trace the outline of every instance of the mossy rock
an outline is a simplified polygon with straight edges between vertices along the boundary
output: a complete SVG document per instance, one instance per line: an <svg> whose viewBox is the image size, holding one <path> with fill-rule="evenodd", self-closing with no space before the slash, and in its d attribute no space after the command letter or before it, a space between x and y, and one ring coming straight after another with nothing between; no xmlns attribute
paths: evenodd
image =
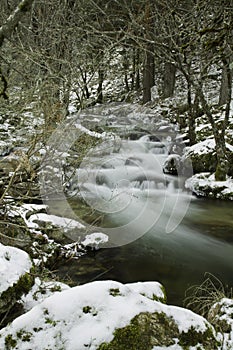
<svg viewBox="0 0 233 350"><path fill-rule="evenodd" d="M168 317L165 313L161 312L151 313L145 312L147 313L141 313L132 319L129 325L123 328L117 329L114 333L114 339L109 343L104 343L99 346L98 350L152 350L154 346L168 347L177 344L184 349L197 345L203 346L202 349L211 350L217 349L219 345L213 333L212 329L207 327L204 332L198 332L193 326L186 332L182 332L180 333L177 325L172 317Z"/></svg>
<svg viewBox="0 0 233 350"><path fill-rule="evenodd" d="M20 277L16 283L15 283L1 294L0 297L0 315L4 313L18 301L21 297L23 295L28 293L32 287L34 283L34 278L32 268L31 271L26 273Z"/></svg>
<svg viewBox="0 0 233 350"><path fill-rule="evenodd" d="M194 174L198 173L207 172L213 173L216 171L217 165L217 157L216 153L215 148L211 149L210 149L208 153L196 153L192 151L188 151L186 155L182 158L185 160L185 159L191 161ZM227 174L230 176L233 176L233 153L228 150L226 153L226 158L228 161L228 170Z"/></svg>

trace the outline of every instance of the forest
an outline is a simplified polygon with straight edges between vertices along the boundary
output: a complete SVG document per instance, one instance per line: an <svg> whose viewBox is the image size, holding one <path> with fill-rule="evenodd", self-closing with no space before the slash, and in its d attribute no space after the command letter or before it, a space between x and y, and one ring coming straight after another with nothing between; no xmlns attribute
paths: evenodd
<svg viewBox="0 0 233 350"><path fill-rule="evenodd" d="M232 100L233 60L233 2L228 0L105 0L1 0L0 7L0 348L6 350L54 349L65 350L139 350L186 349L233 350L232 288L233 284L233 225L232 212L233 190L233 104Z"/></svg>

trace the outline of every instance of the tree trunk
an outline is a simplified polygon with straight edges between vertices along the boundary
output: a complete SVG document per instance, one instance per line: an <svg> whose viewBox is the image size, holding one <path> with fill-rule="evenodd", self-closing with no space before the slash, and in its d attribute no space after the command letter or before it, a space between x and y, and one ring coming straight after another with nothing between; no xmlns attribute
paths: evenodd
<svg viewBox="0 0 233 350"><path fill-rule="evenodd" d="M164 68L163 88L163 94L162 92L163 98L168 98L173 96L174 94L175 85L176 77L176 68L172 63L168 62L166 62Z"/></svg>
<svg viewBox="0 0 233 350"><path fill-rule="evenodd" d="M137 92L140 88L140 53L139 49L136 50L135 63L135 89Z"/></svg>
<svg viewBox="0 0 233 350"><path fill-rule="evenodd" d="M29 11L31 8L32 4L34 0L22 0L11 15L10 15L6 21L0 28L0 47L1 47L4 41L4 39L9 39L13 31L18 24L24 13Z"/></svg>
<svg viewBox="0 0 233 350"><path fill-rule="evenodd" d="M102 87L104 79L104 72L102 68L99 68L98 73L98 83L97 94L97 98L96 102L102 104L103 102L103 91Z"/></svg>
<svg viewBox="0 0 233 350"><path fill-rule="evenodd" d="M212 114L209 106L204 96L203 92L201 88L199 88L198 91L198 96L200 97L200 101L204 112L207 116L212 128L213 133L216 145L217 167L216 166L215 176L215 180L218 181L225 181L228 172L229 166L227 158L226 150L225 133L225 121L222 122L222 126L220 129L218 124L216 124Z"/></svg>
<svg viewBox="0 0 233 350"><path fill-rule="evenodd" d="M0 67L0 97L3 97L3 99L8 100L7 89L8 85L7 80L3 73L2 72Z"/></svg>
<svg viewBox="0 0 233 350"><path fill-rule="evenodd" d="M192 102L191 95L191 85L188 81L188 95L187 97L189 109L188 120L188 126L189 142L190 147L196 143L196 133L195 118L195 114Z"/></svg>
<svg viewBox="0 0 233 350"><path fill-rule="evenodd" d="M149 49L145 51L145 57L143 73L143 104L147 103L147 102L151 101L151 88L154 84L154 57L152 52L149 47Z"/></svg>
<svg viewBox="0 0 233 350"><path fill-rule="evenodd" d="M222 69L221 82L220 90L219 101L219 106L221 106L227 103L228 91L228 82L227 73L227 69L224 65Z"/></svg>

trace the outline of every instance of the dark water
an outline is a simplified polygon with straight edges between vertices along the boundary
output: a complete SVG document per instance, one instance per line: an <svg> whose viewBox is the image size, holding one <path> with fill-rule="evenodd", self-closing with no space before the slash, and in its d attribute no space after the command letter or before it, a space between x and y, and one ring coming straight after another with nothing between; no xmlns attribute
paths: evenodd
<svg viewBox="0 0 233 350"><path fill-rule="evenodd" d="M70 260L57 266L59 276L63 279L72 280L75 285L89 282L95 280L112 279L125 283L139 281L160 281L165 287L169 303L178 305L182 305L186 290L193 285L202 283L206 272L211 273L230 288L233 284L233 203L229 202L194 199L191 203L187 214L175 233L161 235L161 229L155 226L142 237L132 243L116 248L101 249L97 251L91 251L85 256L77 260Z"/></svg>

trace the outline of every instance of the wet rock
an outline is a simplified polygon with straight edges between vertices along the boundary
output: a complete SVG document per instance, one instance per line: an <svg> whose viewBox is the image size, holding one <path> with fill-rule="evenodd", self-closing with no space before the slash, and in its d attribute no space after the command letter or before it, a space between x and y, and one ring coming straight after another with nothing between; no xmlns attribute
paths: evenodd
<svg viewBox="0 0 233 350"><path fill-rule="evenodd" d="M182 170L183 164L181 156L180 156L177 154L173 154L168 156L163 166L163 172L166 174L175 175L182 174Z"/></svg>

